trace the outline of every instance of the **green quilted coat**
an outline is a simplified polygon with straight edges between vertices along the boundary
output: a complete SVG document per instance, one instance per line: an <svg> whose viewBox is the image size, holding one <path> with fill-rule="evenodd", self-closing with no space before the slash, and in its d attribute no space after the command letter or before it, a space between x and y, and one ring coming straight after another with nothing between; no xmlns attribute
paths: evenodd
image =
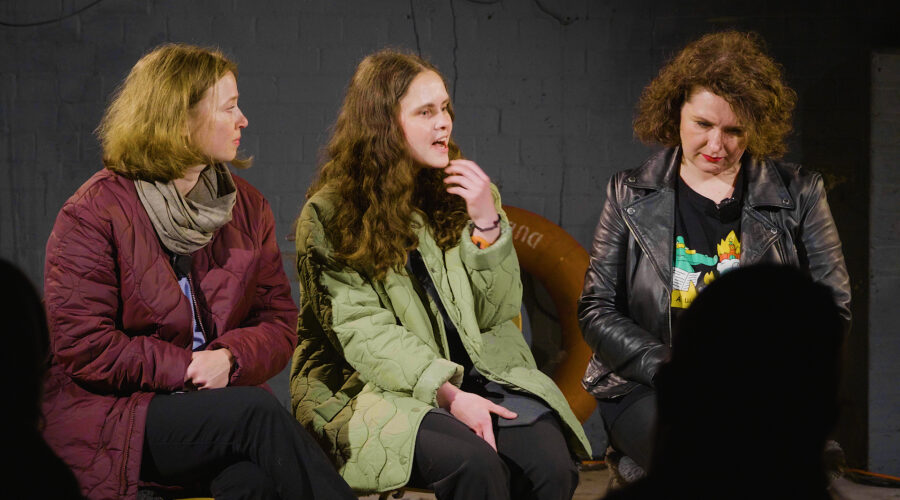
<svg viewBox="0 0 900 500"><path fill-rule="evenodd" d="M383 281L375 281L354 270L336 263L322 225L329 221L336 195L326 187L308 201L299 218L296 236L297 264L302 290L298 330L299 342L293 357L291 373L292 410L297 419L316 436L350 486L361 493L388 491L405 485L410 477L417 428L426 413L436 407L435 392L447 380L459 386L463 368L447 359L448 348L443 325L436 305L429 299L426 305L420 300L408 275L390 272ZM534 359L518 328L510 321L519 314L522 290L518 263L505 213L502 213L501 237L484 251L472 244L468 230L464 231L459 245L443 253L424 224L418 223L419 249L447 311L476 367L486 377L509 388L526 391L544 400L560 416L570 449L583 459L589 456L589 446L581 426L553 381L537 369ZM495 201L499 210L499 196L494 188Z"/></svg>

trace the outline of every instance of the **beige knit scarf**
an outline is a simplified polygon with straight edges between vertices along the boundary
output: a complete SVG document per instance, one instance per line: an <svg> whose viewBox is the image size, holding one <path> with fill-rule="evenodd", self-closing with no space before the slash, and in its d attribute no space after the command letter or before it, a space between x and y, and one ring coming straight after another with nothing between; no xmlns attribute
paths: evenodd
<svg viewBox="0 0 900 500"><path fill-rule="evenodd" d="M232 209L236 200L236 188L230 172L222 163L203 169L196 185L186 196L182 196L175 186L174 182L151 182L140 180L134 181L139 198L150 218L157 234L165 247L176 254L188 255L201 248L210 242L216 230L230 221L232 217Z"/></svg>

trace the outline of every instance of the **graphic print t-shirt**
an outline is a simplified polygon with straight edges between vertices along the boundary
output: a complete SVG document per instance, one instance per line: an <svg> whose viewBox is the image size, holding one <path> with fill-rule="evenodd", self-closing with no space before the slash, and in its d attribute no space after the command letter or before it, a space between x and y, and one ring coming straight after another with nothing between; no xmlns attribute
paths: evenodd
<svg viewBox="0 0 900 500"><path fill-rule="evenodd" d="M743 169L738 175L732 197L716 203L694 191L679 177L676 195L675 237L671 302L673 321L690 305L700 291L724 272L739 267L741 251L740 232L740 215L743 202Z"/></svg>

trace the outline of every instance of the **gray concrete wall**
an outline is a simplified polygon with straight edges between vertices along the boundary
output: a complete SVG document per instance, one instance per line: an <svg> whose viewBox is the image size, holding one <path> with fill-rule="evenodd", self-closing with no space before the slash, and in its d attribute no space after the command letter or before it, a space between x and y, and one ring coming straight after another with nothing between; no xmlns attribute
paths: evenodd
<svg viewBox="0 0 900 500"><path fill-rule="evenodd" d="M871 179L872 184L870 238L870 292L869 413L869 467L875 472L900 476L900 365L897 360L900 353L900 336L897 331L900 320L900 236L900 170L896 167L900 156L900 51L876 53L872 58Z"/></svg>
<svg viewBox="0 0 900 500"><path fill-rule="evenodd" d="M869 53L875 44L897 45L888 1L867 2L865 9L840 1L723 3L718 1L470 0L106 0L62 21L32 27L0 27L0 255L17 262L38 283L42 278L43 249L57 211L67 197L100 166L98 143L92 134L109 95L142 53L161 42L178 41L220 46L240 63L241 104L250 121L242 147L257 158L254 168L242 173L272 201L280 234L287 236L315 170L318 148L325 142L345 85L360 57L387 44L417 50L437 64L449 80L458 115L454 131L466 155L478 162L501 187L505 202L542 214L588 245L603 201L603 187L612 172L636 165L652 151L631 138L632 111L641 90L673 52L687 41L711 30L730 28L757 30L768 42L773 55L784 64L788 80L801 96L789 158L823 172L853 278L855 329L847 350L848 365L840 437L853 464L864 467L867 454L868 399L869 187ZM0 22L26 24L64 16L90 4L85 0L10 0L0 3ZM291 241L281 241L290 275ZM897 192L884 193L896 206Z"/></svg>

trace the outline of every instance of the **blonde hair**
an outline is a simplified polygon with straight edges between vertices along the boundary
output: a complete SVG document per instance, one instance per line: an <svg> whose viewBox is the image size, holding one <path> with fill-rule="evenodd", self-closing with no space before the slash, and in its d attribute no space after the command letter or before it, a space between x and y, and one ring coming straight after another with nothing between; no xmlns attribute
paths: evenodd
<svg viewBox="0 0 900 500"><path fill-rule="evenodd" d="M103 162L106 168L131 179L166 182L183 177L185 168L195 165L216 163L192 143L188 122L191 110L218 81L229 72L237 76L237 66L219 50L183 44L165 44L154 49L139 60L116 91L97 129L103 151ZM250 158L236 158L230 162L236 167L245 168L250 165Z"/></svg>

